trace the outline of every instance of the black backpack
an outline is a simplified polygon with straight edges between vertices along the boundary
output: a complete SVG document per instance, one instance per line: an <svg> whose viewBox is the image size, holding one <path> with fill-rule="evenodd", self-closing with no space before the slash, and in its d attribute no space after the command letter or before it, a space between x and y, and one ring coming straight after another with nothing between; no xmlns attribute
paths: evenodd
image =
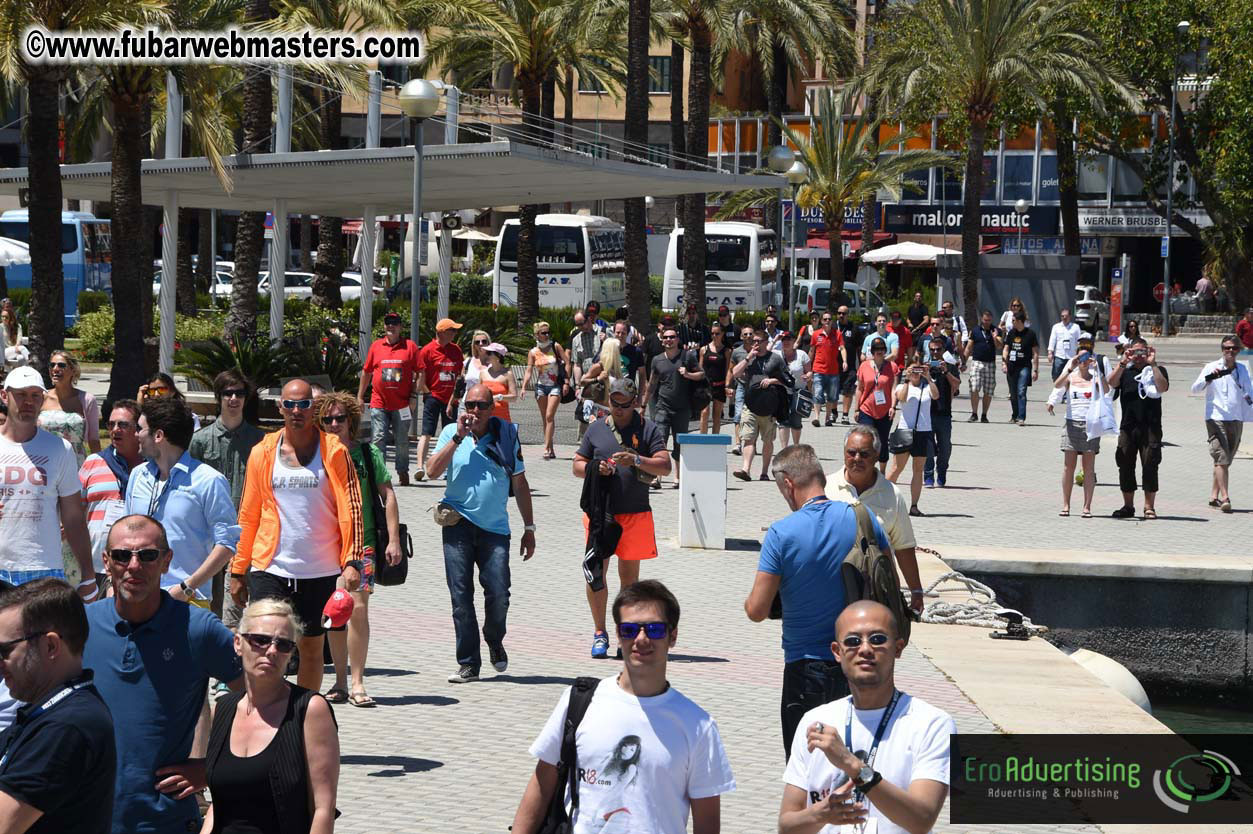
<svg viewBox="0 0 1253 834"><path fill-rule="evenodd" d="M576 732L591 702L600 679L595 677L578 677L572 686L564 724L560 760L558 764L558 779L544 819L536 834L572 834L573 826L565 804L565 787L569 787L571 811L579 808L577 769L577 751L575 741Z"/></svg>

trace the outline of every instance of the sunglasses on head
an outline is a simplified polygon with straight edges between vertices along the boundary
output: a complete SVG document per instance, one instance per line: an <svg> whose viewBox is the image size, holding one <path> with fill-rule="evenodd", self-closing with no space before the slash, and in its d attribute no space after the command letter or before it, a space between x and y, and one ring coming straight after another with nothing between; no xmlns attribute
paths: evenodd
<svg viewBox="0 0 1253 834"><path fill-rule="evenodd" d="M133 550L122 548L115 548L108 551L111 560L120 564L125 564L129 563L132 557L138 557L142 563L151 563L157 561L165 552L158 548L145 548Z"/></svg>
<svg viewBox="0 0 1253 834"><path fill-rule="evenodd" d="M238 398L243 399L247 397L247 389L237 388L239 389L227 389L222 392L222 398L227 399Z"/></svg>
<svg viewBox="0 0 1253 834"><path fill-rule="evenodd" d="M664 622L651 622L645 623L623 622L618 624L617 629L620 639L631 640L636 638L642 629L649 640L659 640L665 638L668 631L668 625Z"/></svg>
<svg viewBox="0 0 1253 834"><path fill-rule="evenodd" d="M276 648L280 654L290 654L297 648L295 641L285 638L265 634L245 633L242 636L254 650L263 653L273 644Z"/></svg>
<svg viewBox="0 0 1253 834"><path fill-rule="evenodd" d="M871 646L878 647L884 646L890 642L890 637L886 633L876 632L871 634L865 639ZM863 644L863 639L861 635L851 634L845 636L840 642L844 647L854 649L858 648Z"/></svg>
<svg viewBox="0 0 1253 834"><path fill-rule="evenodd" d="M111 420L106 424L108 429L112 430L115 428L123 430L131 430L135 428L135 423L131 421L121 420L113 421Z"/></svg>
<svg viewBox="0 0 1253 834"><path fill-rule="evenodd" d="M306 410L312 407L313 399L289 400L285 399L281 401L282 408L289 410Z"/></svg>
<svg viewBox="0 0 1253 834"><path fill-rule="evenodd" d="M340 414L342 415L327 415L322 417L321 421L323 425L331 425L339 423L347 423L349 419L347 415Z"/></svg>
<svg viewBox="0 0 1253 834"><path fill-rule="evenodd" d="M484 410L491 409L494 404L492 400L481 401L479 400L465 400L464 405L467 410Z"/></svg>

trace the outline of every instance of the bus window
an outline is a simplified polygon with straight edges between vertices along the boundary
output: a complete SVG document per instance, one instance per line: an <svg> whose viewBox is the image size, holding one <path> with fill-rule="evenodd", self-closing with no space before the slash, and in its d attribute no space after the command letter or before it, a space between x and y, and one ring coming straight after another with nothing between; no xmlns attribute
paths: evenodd
<svg viewBox="0 0 1253 834"><path fill-rule="evenodd" d="M584 261L584 252L582 240L583 228L575 227L536 225L536 242L537 262L547 264L561 264L582 265ZM518 240L520 225L507 225L503 231L500 248L500 261L504 263L516 263Z"/></svg>
<svg viewBox="0 0 1253 834"><path fill-rule="evenodd" d="M706 234L706 258L705 267L706 271L728 272L743 272L749 270L750 256L749 250L750 238L736 235L710 235ZM677 244L676 265L679 270L684 269L684 257L683 236L679 235Z"/></svg>
<svg viewBox="0 0 1253 834"><path fill-rule="evenodd" d="M0 235L29 244L29 227L27 221L0 221ZM61 250L64 255L75 251L79 248L75 225L63 223L61 227Z"/></svg>

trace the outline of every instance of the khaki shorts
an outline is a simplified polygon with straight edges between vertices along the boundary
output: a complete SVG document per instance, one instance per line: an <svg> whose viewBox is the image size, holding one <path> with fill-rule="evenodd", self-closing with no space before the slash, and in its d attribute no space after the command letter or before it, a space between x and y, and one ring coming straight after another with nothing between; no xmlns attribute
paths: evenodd
<svg viewBox="0 0 1253 834"><path fill-rule="evenodd" d="M1243 423L1239 421L1227 421L1205 420L1211 457L1216 465L1225 466L1230 466L1239 447L1242 435Z"/></svg>
<svg viewBox="0 0 1253 834"><path fill-rule="evenodd" d="M765 442L774 442L777 432L777 420L772 416L760 416L753 413L746 408L740 426L740 443L750 444L759 439Z"/></svg>

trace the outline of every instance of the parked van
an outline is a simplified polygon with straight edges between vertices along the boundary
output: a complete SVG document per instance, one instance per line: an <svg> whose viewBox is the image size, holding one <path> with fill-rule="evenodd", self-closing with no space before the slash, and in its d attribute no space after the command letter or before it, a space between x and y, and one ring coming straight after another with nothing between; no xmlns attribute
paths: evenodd
<svg viewBox="0 0 1253 834"><path fill-rule="evenodd" d="M854 282L847 281L843 283L844 290L842 296L836 299L836 305L845 304L849 307L850 316L859 316L870 319L879 312L888 312L888 308L880 295L874 289L864 289ZM830 281L817 279L801 279L796 281L794 289L795 307L798 316L807 317L812 310L824 310L828 308L830 285ZM779 306L783 304L782 290L772 288L772 302Z"/></svg>
<svg viewBox="0 0 1253 834"><path fill-rule="evenodd" d="M111 273L112 263L110 221L98 219L89 212L67 211L61 213L61 243L64 295L64 319L67 326L73 324L78 316L78 294L91 289L111 293ZM30 239L28 210L9 210L0 215L0 235L28 243ZM32 266L27 264L7 267L4 275L10 288L30 288L32 284Z"/></svg>
<svg viewBox="0 0 1253 834"><path fill-rule="evenodd" d="M567 214L542 214L537 216L535 242L538 266L539 302L542 307L584 307L588 301L596 300L605 310L625 304L625 247L623 226L605 217ZM494 265L493 296L500 306L517 306L517 254L520 220L512 219L505 222L499 237Z"/></svg>
<svg viewBox="0 0 1253 834"><path fill-rule="evenodd" d="M706 288L705 309L714 309L724 304L733 310L761 310L769 303L764 287L777 279L779 260L778 240L775 231L754 223L744 222L707 222L705 226L706 253L705 262ZM683 249L683 229L677 228L670 233L663 284L663 309L674 310L683 308L688 300L683 297L684 260Z"/></svg>

